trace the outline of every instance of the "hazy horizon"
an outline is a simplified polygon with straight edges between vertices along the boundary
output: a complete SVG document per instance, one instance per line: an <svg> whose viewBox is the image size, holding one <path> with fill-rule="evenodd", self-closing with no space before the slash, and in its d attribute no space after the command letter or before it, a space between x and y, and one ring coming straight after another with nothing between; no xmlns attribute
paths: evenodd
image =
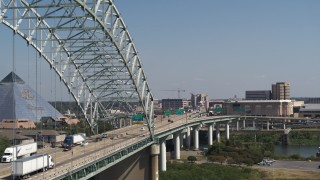
<svg viewBox="0 0 320 180"><path fill-rule="evenodd" d="M240 1L221 1L213 0L193 1L189 0L181 1L149 1L145 0L133 1L116 0L115 3L123 18L133 39L144 68L151 91L156 99L171 98L178 98L178 91L162 91L182 89L186 91L181 93L181 98L190 98L190 93L207 93L210 99L225 99L234 97L245 98L245 90L271 90L271 84L278 82L290 82L291 97L320 97L320 74L318 68L320 64L320 20L316 19L320 16L320 1L312 0L308 1L290 0L279 1L275 0L263 1L246 0ZM15 58L18 63L15 68L18 74L35 89L34 77L27 61L35 61L36 54L20 37L15 36L16 48ZM0 25L0 49L2 64L0 74L0 80L12 71L12 32L6 26ZM48 66L43 63L38 74L42 83L40 87L42 94L52 99L55 92L51 92L55 84L45 85L46 81L58 81L49 70Z"/></svg>

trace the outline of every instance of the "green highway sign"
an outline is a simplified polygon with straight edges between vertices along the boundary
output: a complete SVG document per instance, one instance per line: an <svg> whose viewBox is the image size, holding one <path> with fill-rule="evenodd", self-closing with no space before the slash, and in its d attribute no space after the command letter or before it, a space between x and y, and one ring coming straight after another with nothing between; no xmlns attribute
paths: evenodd
<svg viewBox="0 0 320 180"><path fill-rule="evenodd" d="M223 108L219 107L218 107L214 109L214 112L222 112L223 110Z"/></svg>
<svg viewBox="0 0 320 180"><path fill-rule="evenodd" d="M142 121L144 116L144 114L136 114L138 115L133 115L132 118L133 121Z"/></svg>
<svg viewBox="0 0 320 180"><path fill-rule="evenodd" d="M164 115L168 116L171 115L171 111L164 111Z"/></svg>
<svg viewBox="0 0 320 180"><path fill-rule="evenodd" d="M184 114L184 110L180 109L179 109L177 110L176 111L176 115L183 115Z"/></svg>
<svg viewBox="0 0 320 180"><path fill-rule="evenodd" d="M236 108L235 111L238 112L245 112L245 108L243 107L238 107L240 108Z"/></svg>

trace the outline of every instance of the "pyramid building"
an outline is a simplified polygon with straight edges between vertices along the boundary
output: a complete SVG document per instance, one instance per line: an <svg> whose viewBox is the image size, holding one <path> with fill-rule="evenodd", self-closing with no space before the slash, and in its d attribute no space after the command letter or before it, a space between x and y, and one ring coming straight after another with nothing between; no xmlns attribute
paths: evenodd
<svg viewBox="0 0 320 180"><path fill-rule="evenodd" d="M14 72L10 72L0 83L0 121L7 120L20 120L39 121L43 117L51 117L56 120L59 117L63 117L63 115L59 112L57 110L38 94L18 76Z"/></svg>

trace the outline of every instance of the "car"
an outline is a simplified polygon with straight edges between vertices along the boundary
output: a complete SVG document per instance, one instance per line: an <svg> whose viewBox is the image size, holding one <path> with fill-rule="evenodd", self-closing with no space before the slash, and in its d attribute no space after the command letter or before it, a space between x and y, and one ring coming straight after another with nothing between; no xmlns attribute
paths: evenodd
<svg viewBox="0 0 320 180"><path fill-rule="evenodd" d="M145 129L143 126L140 130L140 131L144 131Z"/></svg>
<svg viewBox="0 0 320 180"><path fill-rule="evenodd" d="M140 137L145 137L145 134L141 134Z"/></svg>
<svg viewBox="0 0 320 180"><path fill-rule="evenodd" d="M95 141L96 139L96 142L101 141L102 141L102 137L96 137Z"/></svg>
<svg viewBox="0 0 320 180"><path fill-rule="evenodd" d="M107 138L108 136L108 134L102 134L102 138Z"/></svg>

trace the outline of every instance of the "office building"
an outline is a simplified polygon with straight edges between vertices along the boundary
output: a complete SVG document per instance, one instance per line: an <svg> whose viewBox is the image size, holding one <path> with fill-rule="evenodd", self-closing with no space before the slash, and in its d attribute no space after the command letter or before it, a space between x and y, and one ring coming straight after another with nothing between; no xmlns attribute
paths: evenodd
<svg viewBox="0 0 320 180"><path fill-rule="evenodd" d="M318 104L304 104L304 106L300 108L299 113L300 113L300 117L318 118L320 118L320 105Z"/></svg>
<svg viewBox="0 0 320 180"><path fill-rule="evenodd" d="M291 99L295 99L297 101L304 101L306 105L307 104L320 104L320 97L294 97Z"/></svg>
<svg viewBox="0 0 320 180"><path fill-rule="evenodd" d="M270 90L256 90L254 91L246 91L245 94L245 99L248 100L271 100L272 97L271 92Z"/></svg>
<svg viewBox="0 0 320 180"><path fill-rule="evenodd" d="M181 99L162 99L162 109L165 110L173 110L182 109L183 107L183 100Z"/></svg>
<svg viewBox="0 0 320 180"><path fill-rule="evenodd" d="M191 94L191 106L192 106L194 110L198 110L203 109L206 111L209 107L209 99L207 94Z"/></svg>
<svg viewBox="0 0 320 180"><path fill-rule="evenodd" d="M224 114L229 115L244 115L263 116L294 116L294 108L303 106L303 101L281 100L243 100L241 101L230 101L226 102L223 104Z"/></svg>
<svg viewBox="0 0 320 180"><path fill-rule="evenodd" d="M290 87L289 83L285 82L277 82L276 84L272 84L272 99L275 100L289 100L290 98Z"/></svg>

